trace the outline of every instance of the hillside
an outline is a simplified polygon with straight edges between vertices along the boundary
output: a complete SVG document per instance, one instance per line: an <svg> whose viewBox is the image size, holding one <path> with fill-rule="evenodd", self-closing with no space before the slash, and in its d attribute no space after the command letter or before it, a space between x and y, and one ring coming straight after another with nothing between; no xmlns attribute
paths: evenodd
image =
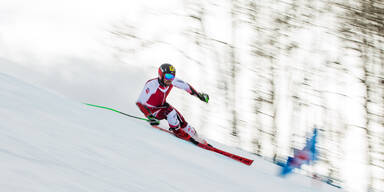
<svg viewBox="0 0 384 192"><path fill-rule="evenodd" d="M277 177L278 167L251 154L210 141L213 145L240 155L255 159L253 166L249 167L223 156L202 149L168 134L151 128L144 122L126 117L113 112L83 105L80 101L74 101L45 89L21 81L5 74L0 73L0 185L1 191L8 192L55 192L68 191L73 192L88 191L97 192L114 191L162 191L166 192L175 191L271 191L276 192L341 191L330 186L296 174L285 179Z"/></svg>

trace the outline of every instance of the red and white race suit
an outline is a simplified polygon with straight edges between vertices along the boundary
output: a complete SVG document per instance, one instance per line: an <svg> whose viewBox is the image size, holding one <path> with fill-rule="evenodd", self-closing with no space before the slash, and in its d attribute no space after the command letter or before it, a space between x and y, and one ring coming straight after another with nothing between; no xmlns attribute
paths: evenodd
<svg viewBox="0 0 384 192"><path fill-rule="evenodd" d="M192 86L185 82L180 79L176 78L173 80L171 85L165 86L160 83L158 78L154 78L146 82L146 83L136 103L139 108L144 114L147 118L151 114L155 116L155 118L160 120L167 119L170 128L176 128L180 126L187 134L193 137L196 135L196 131L192 127L188 125L183 116L173 107L166 102L166 98L174 86L178 88L182 89L193 95L197 96L197 93Z"/></svg>

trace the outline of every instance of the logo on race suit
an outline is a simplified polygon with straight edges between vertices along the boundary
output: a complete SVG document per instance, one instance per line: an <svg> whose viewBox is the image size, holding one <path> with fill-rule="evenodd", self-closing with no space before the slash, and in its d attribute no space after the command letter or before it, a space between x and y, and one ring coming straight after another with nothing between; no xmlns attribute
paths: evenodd
<svg viewBox="0 0 384 192"><path fill-rule="evenodd" d="M150 89L148 87L146 90L147 95L149 93Z"/></svg>

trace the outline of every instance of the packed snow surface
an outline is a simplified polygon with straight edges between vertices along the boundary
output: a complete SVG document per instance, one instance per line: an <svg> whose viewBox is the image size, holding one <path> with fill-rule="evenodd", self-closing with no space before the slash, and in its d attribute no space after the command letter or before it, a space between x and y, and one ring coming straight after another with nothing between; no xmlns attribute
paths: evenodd
<svg viewBox="0 0 384 192"><path fill-rule="evenodd" d="M204 150L164 132L151 128L146 122L121 115L112 111L87 106L81 103L87 101L74 101L50 91L21 81L6 74L0 73L0 189L4 192L72 192L86 191L90 192L149 191L162 191L166 192L179 191L220 191L295 192L336 191L340 190L325 184L297 174L293 174L286 178L277 177L279 167L252 154L208 140L214 146L255 160L252 166L247 166L219 154ZM133 102L132 108L136 107Z"/></svg>

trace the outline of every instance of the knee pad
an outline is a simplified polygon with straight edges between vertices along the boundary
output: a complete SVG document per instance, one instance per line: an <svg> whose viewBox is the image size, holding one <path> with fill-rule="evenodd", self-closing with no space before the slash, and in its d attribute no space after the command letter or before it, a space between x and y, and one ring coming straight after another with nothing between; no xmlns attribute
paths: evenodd
<svg viewBox="0 0 384 192"><path fill-rule="evenodd" d="M167 116L167 120L170 126L173 127L178 127L180 123L178 119L176 111L173 109Z"/></svg>

